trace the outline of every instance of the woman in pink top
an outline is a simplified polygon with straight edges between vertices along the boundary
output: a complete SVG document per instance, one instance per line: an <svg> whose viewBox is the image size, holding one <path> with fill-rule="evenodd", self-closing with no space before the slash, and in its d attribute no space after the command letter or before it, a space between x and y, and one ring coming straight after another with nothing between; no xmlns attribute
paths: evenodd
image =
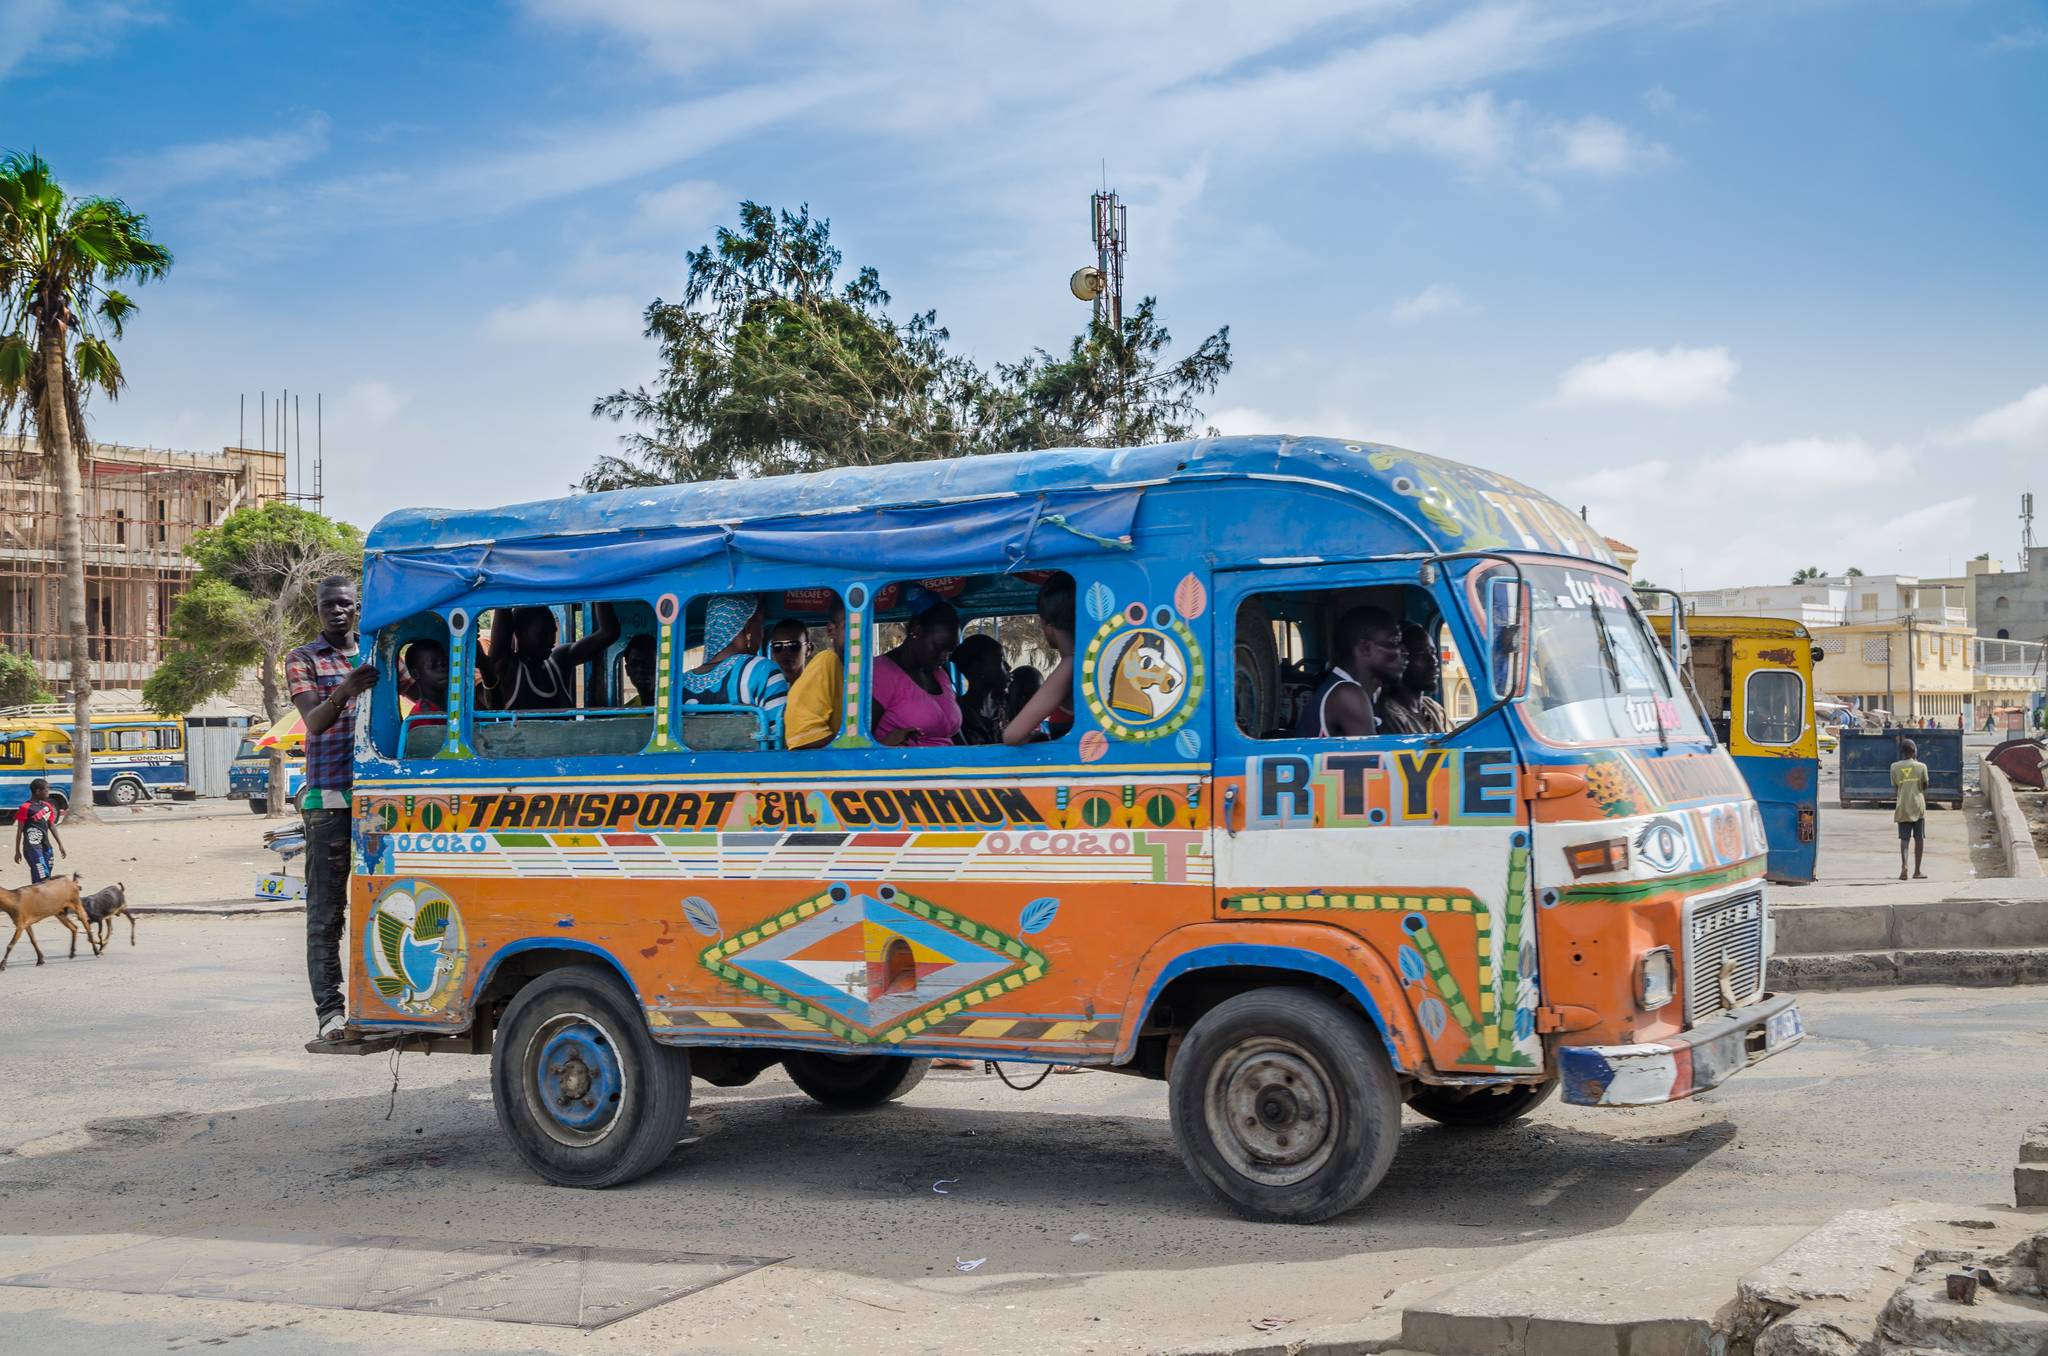
<svg viewBox="0 0 2048 1356"><path fill-rule="evenodd" d="M959 620L954 608L942 601L935 601L908 620L904 642L875 660L872 684L872 730L877 741L888 746L942 746L952 743L962 724L961 714L946 665L958 642Z"/></svg>

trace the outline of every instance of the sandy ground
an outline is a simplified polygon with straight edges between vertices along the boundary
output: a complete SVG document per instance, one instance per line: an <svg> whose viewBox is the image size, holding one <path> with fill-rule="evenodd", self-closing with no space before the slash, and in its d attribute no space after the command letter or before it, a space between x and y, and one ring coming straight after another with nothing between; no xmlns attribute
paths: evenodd
<svg viewBox="0 0 2048 1356"><path fill-rule="evenodd" d="M1872 991L1807 997L1810 1040L1695 1102L1616 1113L1547 1105L1521 1126L1473 1136L1411 1121L1390 1177L1362 1210L1323 1227L1254 1226L1225 1215L1198 1192L1177 1161L1161 1086L1107 1073L1057 1078L1016 1094L980 1072L935 1073L903 1103L854 1117L821 1113L776 1073L742 1090L697 1089L700 1138L645 1181L603 1194L554 1189L529 1176L499 1139L483 1059L407 1056L395 1100L387 1059L307 1056L299 1047L310 1023L297 918L143 920L140 946L0 972L0 1277L107 1249L113 1240L251 1227L674 1248L788 1260L594 1332L197 1299L0 1287L0 1348L87 1356L205 1345L259 1353L513 1352L1128 1352L1248 1331L1252 1319L1283 1313L1303 1329L1354 1318L1395 1283L1429 1273L1496 1266L1540 1242L1600 1233L1680 1233L1709 1225L1816 1222L1837 1211L1911 1197L1980 1204L2007 1200L2019 1133L2048 1116L2048 989ZM989 1259L971 1275L953 1270L961 1257Z"/></svg>
<svg viewBox="0 0 2048 1356"><path fill-rule="evenodd" d="M89 892L116 881L125 885L131 904L245 904L253 902L253 884L258 875L275 870L279 858L262 847L265 829L298 823L296 814L274 821L251 812L241 799L149 804L132 808L98 807L103 824L67 823L58 831L68 854L57 861L60 872L80 874L81 888ZM12 863L10 846L4 883L26 884L27 867Z"/></svg>

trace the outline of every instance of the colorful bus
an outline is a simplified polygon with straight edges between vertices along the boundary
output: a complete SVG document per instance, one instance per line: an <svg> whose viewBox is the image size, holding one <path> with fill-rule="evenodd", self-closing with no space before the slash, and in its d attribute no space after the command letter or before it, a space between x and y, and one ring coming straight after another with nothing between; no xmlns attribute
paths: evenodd
<svg viewBox="0 0 2048 1356"><path fill-rule="evenodd" d="M92 715L92 770L95 801L122 806L181 794L189 790L186 739L182 720L141 709L95 710ZM71 745L74 723L71 706L48 703L0 710L0 803L10 810L26 799L30 782L41 777L50 783L52 801L67 809L72 771Z"/></svg>
<svg viewBox="0 0 2048 1356"><path fill-rule="evenodd" d="M1684 617L1686 673L1718 739L1726 746L1760 808L1769 844L1767 875L1772 881L1810 883L1816 875L1819 762L1822 734L1815 713L1814 667L1819 653L1807 628L1792 619L1689 613ZM1667 612L1652 612L1652 623L1669 645L1673 625Z"/></svg>
<svg viewBox="0 0 2048 1356"><path fill-rule="evenodd" d="M1393 1159L1404 1105L1453 1126L1501 1126L1558 1092L1567 1104L1628 1107L1691 1097L1802 1038L1794 999L1766 992L1765 828L1740 774L1700 721L1604 543L1572 512L1504 476L1390 447L1311 438L1228 437L1128 449L1069 449L594 495L485 511L400 511L367 541L363 626L384 677L358 720L348 1038L489 1054L500 1126L531 1169L562 1185L609 1186L651 1171L677 1144L693 1078L730 1088L779 1066L807 1096L839 1109L873 1106L908 1093L936 1056L1112 1069L1164 1080L1178 1146L1201 1187L1254 1219L1319 1221L1362 1202ZM895 745L880 737L877 672L928 661L946 616L1016 652L1061 638L1036 600L1072 596L1069 690L1045 737L1018 744ZM774 711L702 702L707 614L725 642L735 596L761 620L841 637L839 732L824 748L787 749ZM1358 737L1309 736L1296 712L1397 622L1477 679L1479 709L1452 729ZM504 620L538 645L586 640L557 710L504 710L478 700L478 646ZM399 655L427 637L447 647L448 711L402 715Z"/></svg>

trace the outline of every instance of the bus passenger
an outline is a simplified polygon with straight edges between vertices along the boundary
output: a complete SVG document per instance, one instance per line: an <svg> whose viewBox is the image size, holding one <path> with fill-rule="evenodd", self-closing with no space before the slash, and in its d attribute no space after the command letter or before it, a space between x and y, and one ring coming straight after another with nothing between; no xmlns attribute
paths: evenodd
<svg viewBox="0 0 2048 1356"><path fill-rule="evenodd" d="M974 745L999 743L1007 718L1007 696L1009 669L1000 643L992 636L984 633L968 637L961 641L954 654L954 664L966 685L959 699L962 716L961 735L963 743Z"/></svg>
<svg viewBox="0 0 2048 1356"><path fill-rule="evenodd" d="M413 706L410 715L445 715L447 708L449 673L447 649L442 642L433 638L421 638L408 643L399 655L401 667L410 684L401 684L401 691L408 689ZM421 721L420 724L445 724L445 722Z"/></svg>
<svg viewBox="0 0 2048 1356"><path fill-rule="evenodd" d="M1006 692L1004 717L1005 725L1019 714L1043 685L1043 675L1035 665L1022 665L1011 670Z"/></svg>
<svg viewBox="0 0 2048 1356"><path fill-rule="evenodd" d="M950 744L961 727L961 712L946 666L958 642L959 617L951 605L934 597L907 621L903 642L876 660L873 672L872 732L879 743L889 746L931 747Z"/></svg>
<svg viewBox="0 0 2048 1356"><path fill-rule="evenodd" d="M1300 716L1294 735L1301 738L1355 737L1370 736L1380 732L1373 705L1385 689L1401 681L1409 661L1401 643L1399 626L1392 614L1377 606L1361 606L1345 612L1336 624L1332 654L1334 661Z"/></svg>
<svg viewBox="0 0 2048 1356"><path fill-rule="evenodd" d="M547 607L495 608L488 650L477 655L479 682L487 708L506 711L540 711L570 709L577 705L574 677L576 668L602 656L617 641L621 628L614 608L608 603L597 603L597 630L568 645L557 646L558 630L553 610Z"/></svg>
<svg viewBox="0 0 2048 1356"><path fill-rule="evenodd" d="M801 675L804 667L806 634L803 625L794 618L784 618L776 623L770 632L768 648L769 655L784 676L785 680L793 686Z"/></svg>
<svg viewBox="0 0 2048 1356"><path fill-rule="evenodd" d="M1424 626L1411 622L1401 625L1400 636L1406 659L1403 677L1383 690L1377 708L1383 732L1401 734L1437 734L1449 730L1448 718L1441 704L1431 695L1438 685L1440 666L1437 650Z"/></svg>
<svg viewBox="0 0 2048 1356"><path fill-rule="evenodd" d="M831 743L840 734L844 704L844 667L841 653L845 627L845 606L835 598L827 627L827 646L812 656L788 694L785 717L788 748L797 749L819 748Z"/></svg>
<svg viewBox="0 0 2048 1356"><path fill-rule="evenodd" d="M654 705L657 686L656 640L653 634L644 632L635 635L628 641L623 654L623 664L626 676L633 689L633 696L623 704L632 707L650 707Z"/></svg>
<svg viewBox="0 0 2048 1356"><path fill-rule="evenodd" d="M1043 633L1060 658L1054 670L1005 727L1002 737L1004 744L1019 745L1040 737L1040 725L1046 725L1050 738L1057 740L1070 731L1074 718L1071 706L1075 642L1075 583L1071 576L1063 572L1054 574L1040 587L1036 610Z"/></svg>
<svg viewBox="0 0 2048 1356"><path fill-rule="evenodd" d="M758 600L750 595L713 596L706 602L703 639L704 663L678 676L683 703L735 707L753 707L770 714L775 744L781 744L784 708L788 693L788 683L773 661L760 653L763 629Z"/></svg>

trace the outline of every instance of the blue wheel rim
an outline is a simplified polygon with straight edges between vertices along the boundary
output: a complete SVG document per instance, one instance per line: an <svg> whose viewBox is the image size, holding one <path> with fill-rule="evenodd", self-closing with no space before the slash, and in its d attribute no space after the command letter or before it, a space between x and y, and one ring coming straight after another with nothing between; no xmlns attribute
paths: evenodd
<svg viewBox="0 0 2048 1356"><path fill-rule="evenodd" d="M578 1012L549 1017L529 1042L526 1064L529 1099L541 1128L560 1143L580 1148L603 1139L615 1126L625 1103L626 1079L614 1035L594 1018Z"/></svg>

